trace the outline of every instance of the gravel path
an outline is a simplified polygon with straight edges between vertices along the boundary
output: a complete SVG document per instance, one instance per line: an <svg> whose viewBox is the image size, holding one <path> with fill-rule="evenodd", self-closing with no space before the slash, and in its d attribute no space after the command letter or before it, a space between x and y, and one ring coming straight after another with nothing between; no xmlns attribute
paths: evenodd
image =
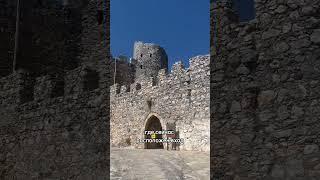
<svg viewBox="0 0 320 180"><path fill-rule="evenodd" d="M200 152L180 151L169 151L157 149L119 149L111 148L111 180L208 180L210 173L210 162L209 153Z"/></svg>

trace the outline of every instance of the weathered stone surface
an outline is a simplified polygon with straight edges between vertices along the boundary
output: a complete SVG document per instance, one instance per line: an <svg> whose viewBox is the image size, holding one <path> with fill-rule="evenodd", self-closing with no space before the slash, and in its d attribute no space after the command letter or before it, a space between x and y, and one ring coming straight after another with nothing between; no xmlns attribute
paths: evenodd
<svg viewBox="0 0 320 180"><path fill-rule="evenodd" d="M289 46L286 42L280 42L280 43L275 45L275 51L281 53L286 51L289 50L290 47Z"/></svg>
<svg viewBox="0 0 320 180"><path fill-rule="evenodd" d="M270 90L265 90L267 91L263 91L259 94L258 98L258 102L260 106L263 105L265 105L270 104L275 97L275 95L274 91Z"/></svg>
<svg viewBox="0 0 320 180"><path fill-rule="evenodd" d="M279 106L278 113L278 117L282 120L287 118L291 115L290 114L288 110L287 106L281 106L280 108Z"/></svg>
<svg viewBox="0 0 320 180"><path fill-rule="evenodd" d="M276 29L272 29L263 33L262 34L262 39L267 39L277 36L281 33L281 31Z"/></svg>
<svg viewBox="0 0 320 180"><path fill-rule="evenodd" d="M311 34L311 38L310 36L312 42L316 43L320 43L320 29L316 29L318 30L313 30L315 31Z"/></svg>
<svg viewBox="0 0 320 180"><path fill-rule="evenodd" d="M246 75L250 73L250 70L246 67L242 65L243 66L239 66L236 71L237 71L238 74L242 75Z"/></svg>
<svg viewBox="0 0 320 180"><path fill-rule="evenodd" d="M237 112L241 111L241 106L239 102L237 101L232 101L231 107L230 108L230 112L234 113Z"/></svg>
<svg viewBox="0 0 320 180"><path fill-rule="evenodd" d="M290 129L286 130L279 131L274 134L276 136L274 137L281 138L288 137L292 135L292 130Z"/></svg>
<svg viewBox="0 0 320 180"><path fill-rule="evenodd" d="M231 0L224 1L218 0L213 5L211 11L211 23L215 28L211 32L214 38L210 41L217 53L212 54L213 64L217 62L224 63L224 69L220 69L219 73L226 75L223 79L210 88L211 105L224 103L231 106L234 101L241 100L242 111L226 111L222 112L216 111L211 115L211 143L214 148L211 154L213 161L211 163L212 179L268 179L272 180L289 179L320 179L320 174L318 169L319 159L319 152L318 148L320 140L320 120L320 109L318 99L320 99L319 86L319 48L320 43L319 24L320 20L318 11L320 7L319 1L303 0L256 0L254 4L255 10L255 19L251 21L238 23L236 11L225 4L226 2L232 4ZM233 146L226 143L230 134L234 134L241 139L241 147ZM242 54L249 50L258 57L244 63ZM242 64L251 71L240 71ZM226 44L233 47L227 49ZM249 32L246 27L251 27ZM231 64L230 61L238 63Z"/></svg>
<svg viewBox="0 0 320 180"><path fill-rule="evenodd" d="M315 153L319 151L319 146L315 144L310 144L312 145L306 145L304 149L304 154L308 154Z"/></svg>
<svg viewBox="0 0 320 180"><path fill-rule="evenodd" d="M295 41L290 44L291 48L295 49L299 49L304 47L308 47L311 43L308 39L302 39Z"/></svg>
<svg viewBox="0 0 320 180"><path fill-rule="evenodd" d="M23 1L22 11L28 11L24 5L32 5L33 21L28 24L32 29L32 45L25 50L31 49L37 60L29 59L25 56L26 61L20 66L16 72L0 78L0 179L109 179L109 159L108 155L109 141L108 133L109 111L110 61L109 38L99 38L102 36L109 37L108 30L101 32L103 25L109 26L109 1L101 1L93 0L80 7L80 2L74 2L75 7L63 6L60 1ZM98 24L96 15L99 10L106 14L102 16L102 24ZM16 3L16 1L4 1L0 0L1 13L3 8L3 2ZM35 66L28 70L20 70L27 65ZM22 16L23 22L28 22L26 16ZM41 62L41 68L37 65L33 62ZM3 37L0 31L0 38L2 43ZM9 31L15 32L15 28ZM36 72L30 70L35 68Z"/></svg>
<svg viewBox="0 0 320 180"><path fill-rule="evenodd" d="M285 175L285 171L282 166L278 165L276 165L272 168L271 175L273 178L283 178Z"/></svg>
<svg viewBox="0 0 320 180"><path fill-rule="evenodd" d="M268 110L266 111L264 111L259 114L259 119L262 121L267 121L271 119L273 116L274 118L274 113Z"/></svg>
<svg viewBox="0 0 320 180"><path fill-rule="evenodd" d="M127 91L117 91L122 88L117 83L111 87L110 103L111 107L111 145L117 147L125 147L146 148L144 144L137 141L144 139L144 131L147 130L147 124L155 120L151 118L156 118L161 123L157 130L173 130L178 131L178 137L186 141L178 146L177 150L185 150L206 151L210 151L209 107L210 69L209 65L210 59L209 55L192 57L189 62L190 66L188 69L184 69L182 63L178 62L173 65L171 73L167 73L164 69L160 70L159 64L165 64L168 62L161 62L167 60L165 51L157 45L148 43L139 42L135 47L135 64L131 64L141 72L135 74L134 82ZM217 111L225 111L227 107L219 106ZM163 149L170 148L167 144L163 142ZM216 81L223 81L219 78L212 78ZM160 51L162 52L154 55L153 50L156 52ZM149 65L151 60L154 65L154 66ZM136 87L139 83L139 88Z"/></svg>
<svg viewBox="0 0 320 180"><path fill-rule="evenodd" d="M274 11L278 13L282 13L286 12L287 8L286 6L282 5L278 6L278 8Z"/></svg>
<svg viewBox="0 0 320 180"><path fill-rule="evenodd" d="M293 116L297 117L301 117L304 113L303 109L297 106L294 106L291 111L291 112L293 115Z"/></svg>
<svg viewBox="0 0 320 180"><path fill-rule="evenodd" d="M300 160L292 159L294 160L289 160L286 165L286 168L287 176L292 177L302 177L304 175L304 171L303 162L304 161Z"/></svg>
<svg viewBox="0 0 320 180"><path fill-rule="evenodd" d="M315 12L312 6L306 6L301 9L301 13L304 15L309 15Z"/></svg>

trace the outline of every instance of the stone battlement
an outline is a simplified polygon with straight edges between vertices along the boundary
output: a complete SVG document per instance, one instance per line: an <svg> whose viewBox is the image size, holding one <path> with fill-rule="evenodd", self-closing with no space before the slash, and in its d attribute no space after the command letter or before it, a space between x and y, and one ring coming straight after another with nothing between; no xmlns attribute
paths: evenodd
<svg viewBox="0 0 320 180"><path fill-rule="evenodd" d="M170 73L166 73L166 69L161 69L158 73L158 77L151 77L137 81L131 84L121 85L117 83L111 86L110 91L110 96L122 96L128 93L134 93L146 89L150 90L166 84L175 84L180 83L185 86L189 85L191 80L190 77L194 77L196 73L201 77L200 71L205 72L201 75L209 76L209 72L210 56L208 55L204 55L202 56L198 56L194 57L189 60L190 68L185 68L181 60L173 64L172 68ZM197 81L198 78L191 79Z"/></svg>
<svg viewBox="0 0 320 180"><path fill-rule="evenodd" d="M181 61L176 62L173 66L169 74L166 69L155 69L157 76L151 76L144 74L134 81L134 83L121 85L115 83L110 89L111 125L111 145L120 147L131 146L138 148L149 148L140 143L135 143L139 139L143 138L143 132L147 127L149 123L155 123L155 117L160 121L161 127L156 127L163 130L174 129L176 132L176 136L186 140L186 143L172 149L164 143L164 148L170 150L174 149L204 151L209 151L210 142L209 137L210 132L209 127L210 122L209 101L210 75L210 55L192 57L189 61L190 67L186 69Z"/></svg>
<svg viewBox="0 0 320 180"><path fill-rule="evenodd" d="M11 74L5 77L0 78L0 95L1 103L4 104L18 105L35 101L36 102L52 100L52 99L78 95L76 96L80 96L88 92L96 90L102 91L107 88L106 76L107 69L100 68L100 69L84 65L83 65L75 69L68 71L63 75L47 75L36 77L30 73L21 71Z"/></svg>

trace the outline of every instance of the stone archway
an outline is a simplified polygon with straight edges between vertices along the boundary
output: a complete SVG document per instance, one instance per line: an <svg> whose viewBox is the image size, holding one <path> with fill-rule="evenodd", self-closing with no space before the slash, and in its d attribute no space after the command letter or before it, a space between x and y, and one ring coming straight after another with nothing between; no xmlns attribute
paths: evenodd
<svg viewBox="0 0 320 180"><path fill-rule="evenodd" d="M161 122L156 116L152 115L147 120L145 124L144 130L147 131L162 131L163 129ZM144 149L164 149L164 144L160 142L161 143L151 142L152 143L145 142L144 145ZM151 135L145 134L144 137L144 139L151 139ZM156 139L162 139L162 135L161 134L157 134L156 137Z"/></svg>

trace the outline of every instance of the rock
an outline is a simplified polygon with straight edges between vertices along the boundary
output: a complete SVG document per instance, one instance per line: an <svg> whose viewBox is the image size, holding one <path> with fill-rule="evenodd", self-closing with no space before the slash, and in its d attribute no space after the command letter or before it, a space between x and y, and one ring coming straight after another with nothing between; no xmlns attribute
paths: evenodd
<svg viewBox="0 0 320 180"><path fill-rule="evenodd" d="M260 18L259 21L263 23L264 24L270 24L268 23L272 22L272 16L271 15L267 13L263 13Z"/></svg>
<svg viewBox="0 0 320 180"><path fill-rule="evenodd" d="M275 132L274 131L275 128L274 125L270 125L266 127L265 126L265 131L269 133Z"/></svg>
<svg viewBox="0 0 320 180"><path fill-rule="evenodd" d="M241 62L240 61L240 57L235 55L231 55L233 56L230 56L227 60L229 64L233 67L235 67L239 66Z"/></svg>
<svg viewBox="0 0 320 180"><path fill-rule="evenodd" d="M299 55L295 57L295 61L298 62L303 62L305 60L305 56Z"/></svg>
<svg viewBox="0 0 320 180"><path fill-rule="evenodd" d="M290 129L286 130L283 130L275 133L275 137L280 138L288 137L291 136L292 132L292 130Z"/></svg>
<svg viewBox="0 0 320 180"><path fill-rule="evenodd" d="M240 146L241 145L241 141L239 137L235 135L229 135L227 138L226 144L229 145L233 145Z"/></svg>
<svg viewBox="0 0 320 180"><path fill-rule="evenodd" d="M306 6L301 9L301 13L304 15L311 15L314 11L313 7L311 6Z"/></svg>
<svg viewBox="0 0 320 180"><path fill-rule="evenodd" d="M287 3L287 4L289 7L294 9L298 7L298 3L297 5L296 0L288 0Z"/></svg>
<svg viewBox="0 0 320 180"><path fill-rule="evenodd" d="M239 102L237 101L232 101L231 108L230 107L230 112L233 113L241 111L241 106Z"/></svg>
<svg viewBox="0 0 320 180"><path fill-rule="evenodd" d="M264 32L263 31L262 38L263 40L271 38L277 36L281 33L281 31L276 29L271 29L271 30Z"/></svg>
<svg viewBox="0 0 320 180"><path fill-rule="evenodd" d="M314 169L316 170L320 170L320 164L319 164L315 166Z"/></svg>
<svg viewBox="0 0 320 180"><path fill-rule="evenodd" d="M226 103L222 103L219 105L218 112L223 113L225 113L227 111L227 107Z"/></svg>
<svg viewBox="0 0 320 180"><path fill-rule="evenodd" d="M265 111L259 113L259 119L262 121L267 121L271 119L272 119L272 118L274 115L274 113L269 110L265 110Z"/></svg>
<svg viewBox="0 0 320 180"><path fill-rule="evenodd" d="M289 16L291 20L297 20L300 16L298 11L294 11L292 12L291 12Z"/></svg>
<svg viewBox="0 0 320 180"><path fill-rule="evenodd" d="M285 33L286 33L290 32L292 27L292 23L288 23L284 24L284 25L282 29L282 32Z"/></svg>
<svg viewBox="0 0 320 180"><path fill-rule="evenodd" d="M285 172L283 167L279 165L274 165L271 172L271 176L274 178L284 178Z"/></svg>
<svg viewBox="0 0 320 180"><path fill-rule="evenodd" d="M250 73L250 70L248 68L243 65L239 66L236 70L236 72L240 75L246 75Z"/></svg>
<svg viewBox="0 0 320 180"><path fill-rule="evenodd" d="M214 73L216 74L212 75L211 81L215 82L219 82L223 80L225 76L223 75L225 74L219 73Z"/></svg>
<svg viewBox="0 0 320 180"><path fill-rule="evenodd" d="M258 96L258 102L259 106L266 105L271 103L275 97L275 94L273 90L265 90L267 91L262 91Z"/></svg>
<svg viewBox="0 0 320 180"><path fill-rule="evenodd" d="M280 62L277 60L273 60L270 64L270 66L272 69L276 69L280 67Z"/></svg>
<svg viewBox="0 0 320 180"><path fill-rule="evenodd" d="M219 70L224 68L225 64L221 62L215 62L217 63L213 63L213 66L214 70Z"/></svg>
<svg viewBox="0 0 320 180"><path fill-rule="evenodd" d="M274 11L277 13L282 13L286 12L287 8L286 6L282 5L278 6L278 8Z"/></svg>
<svg viewBox="0 0 320 180"><path fill-rule="evenodd" d="M293 32L299 32L305 28L300 26L297 24L293 24L292 29Z"/></svg>
<svg viewBox="0 0 320 180"><path fill-rule="evenodd" d="M315 144L310 144L312 145L306 145L304 149L304 154L307 154L305 155L315 153L319 151L319 146Z"/></svg>
<svg viewBox="0 0 320 180"><path fill-rule="evenodd" d="M269 143L265 144L266 147L270 149L274 146L273 145L271 142L267 142Z"/></svg>
<svg viewBox="0 0 320 180"><path fill-rule="evenodd" d="M283 105L279 107L278 112L278 116L280 119L281 120L287 119L290 115L288 110L287 107L288 106Z"/></svg>
<svg viewBox="0 0 320 180"><path fill-rule="evenodd" d="M304 99L307 95L307 91L305 87L303 85L299 84L297 88L293 89L290 93L291 96L299 99Z"/></svg>
<svg viewBox="0 0 320 180"><path fill-rule="evenodd" d="M253 50L246 50L242 53L241 54L241 61L242 63L253 62L257 60L258 56L257 52Z"/></svg>
<svg viewBox="0 0 320 180"><path fill-rule="evenodd" d="M292 113L294 117L300 117L304 114L303 109L297 106L293 106L292 110L291 111L291 115Z"/></svg>
<svg viewBox="0 0 320 180"><path fill-rule="evenodd" d="M304 175L304 171L303 162L302 160L298 160L292 159L294 160L289 160L286 164L286 171L288 176L291 177L297 177L302 176Z"/></svg>
<svg viewBox="0 0 320 180"><path fill-rule="evenodd" d="M281 76L281 81L286 81L288 78L289 74L286 72L284 72Z"/></svg>
<svg viewBox="0 0 320 180"><path fill-rule="evenodd" d="M274 48L275 51L280 53L283 52L284 52L290 49L289 45L285 42L281 42L277 44L276 44Z"/></svg>
<svg viewBox="0 0 320 180"><path fill-rule="evenodd" d="M251 34L246 36L243 38L243 41L247 42L252 40L252 35Z"/></svg>
<svg viewBox="0 0 320 180"><path fill-rule="evenodd" d="M272 77L272 81L276 83L279 83L281 79L280 80L280 75L276 74L273 74Z"/></svg>
<svg viewBox="0 0 320 180"><path fill-rule="evenodd" d="M316 29L318 30L313 30L315 31L311 34L310 39L313 43L320 43L320 29Z"/></svg>
<svg viewBox="0 0 320 180"><path fill-rule="evenodd" d="M304 47L308 47L311 43L308 39L302 39L295 41L290 44L291 48L294 49L300 49Z"/></svg>

